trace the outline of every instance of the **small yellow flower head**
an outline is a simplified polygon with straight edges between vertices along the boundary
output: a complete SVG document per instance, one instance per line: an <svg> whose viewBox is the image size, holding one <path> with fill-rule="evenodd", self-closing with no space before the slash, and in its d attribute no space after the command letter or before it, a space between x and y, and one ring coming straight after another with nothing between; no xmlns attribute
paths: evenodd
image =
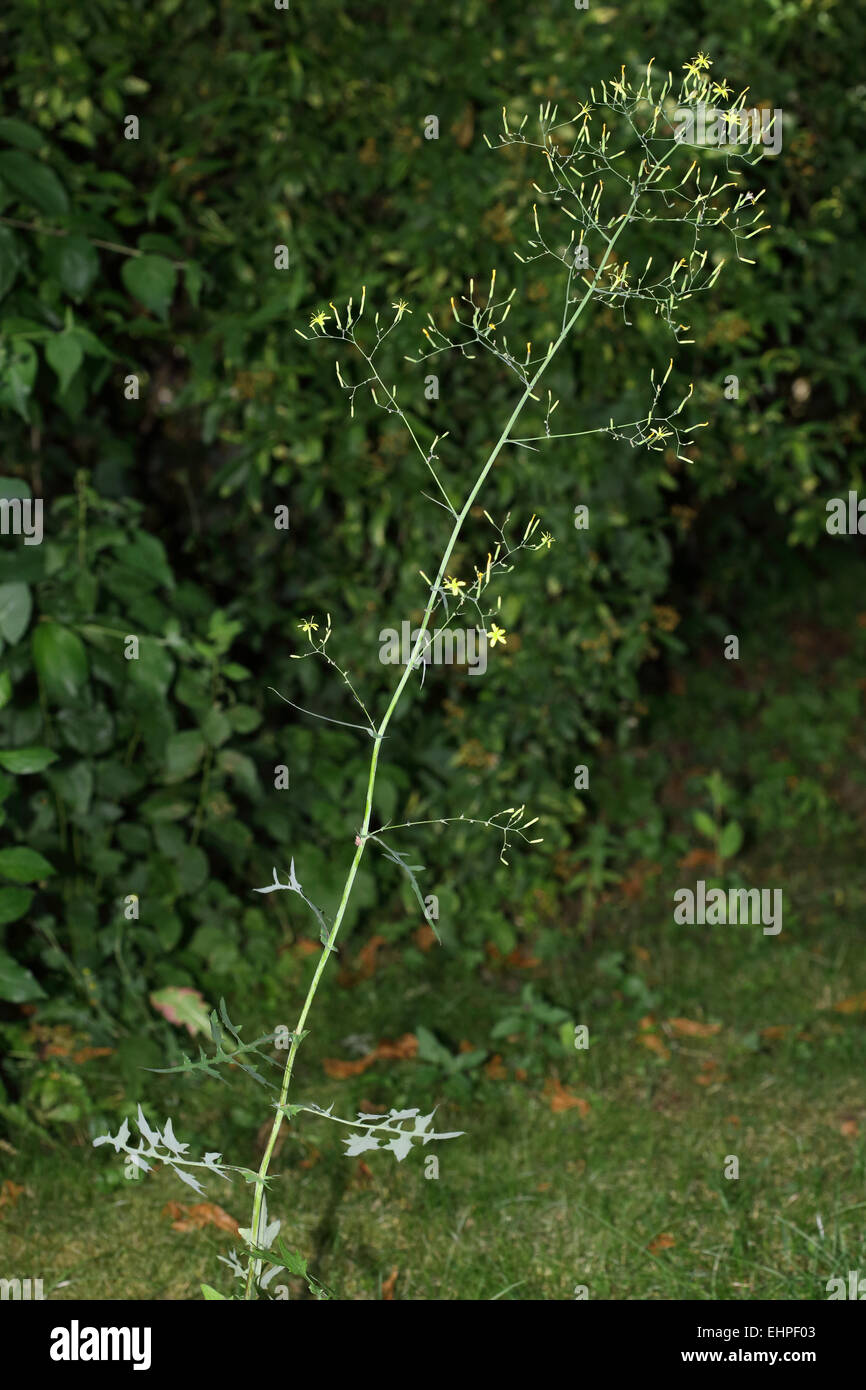
<svg viewBox="0 0 866 1390"><path fill-rule="evenodd" d="M466 587L465 581L460 581L453 577L447 577L443 587L449 591L454 597L460 597L460 589Z"/></svg>
<svg viewBox="0 0 866 1390"><path fill-rule="evenodd" d="M397 302L393 303L391 307L396 310L396 320L398 323L406 312L412 313L408 306L408 303L400 298Z"/></svg>
<svg viewBox="0 0 866 1390"><path fill-rule="evenodd" d="M702 71L709 68L712 64L711 60L701 51L697 56L682 65L686 71L688 76L695 77L700 76Z"/></svg>
<svg viewBox="0 0 866 1390"><path fill-rule="evenodd" d="M713 84L712 90L714 95L723 98L725 98L731 95L731 89L727 83L727 79L723 79L721 83L717 82Z"/></svg>
<svg viewBox="0 0 866 1390"><path fill-rule="evenodd" d="M304 633L308 635L313 631L318 631L318 624L314 623L312 617L299 623L298 626Z"/></svg>
<svg viewBox="0 0 866 1390"><path fill-rule="evenodd" d="M555 539L549 532L543 532L539 544L549 550Z"/></svg>
<svg viewBox="0 0 866 1390"><path fill-rule="evenodd" d="M499 642L504 646L505 644L506 630L493 623L489 635L490 646L493 647Z"/></svg>
<svg viewBox="0 0 866 1390"><path fill-rule="evenodd" d="M323 311L320 311L310 319L310 327L319 328L323 329L325 322L331 317Z"/></svg>

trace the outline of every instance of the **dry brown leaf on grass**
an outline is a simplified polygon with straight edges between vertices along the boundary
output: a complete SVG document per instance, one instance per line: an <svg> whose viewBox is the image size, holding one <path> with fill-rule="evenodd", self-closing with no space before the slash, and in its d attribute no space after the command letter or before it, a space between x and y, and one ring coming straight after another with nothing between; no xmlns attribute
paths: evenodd
<svg viewBox="0 0 866 1390"><path fill-rule="evenodd" d="M670 1028L677 1037L709 1037L718 1033L721 1029L721 1024L706 1024L684 1018L671 1018L666 1021L666 1025Z"/></svg>
<svg viewBox="0 0 866 1390"><path fill-rule="evenodd" d="M661 1233L649 1243L647 1248L652 1253L657 1253L658 1251L674 1247L676 1244L675 1238L669 1233Z"/></svg>
<svg viewBox="0 0 866 1390"><path fill-rule="evenodd" d="M834 1006L836 1012L847 1014L866 1011L866 989L840 1002Z"/></svg>
<svg viewBox="0 0 866 1390"><path fill-rule="evenodd" d="M639 860L627 870L627 875L616 885L628 900L633 901L642 897L647 879L661 873L661 865L647 860Z"/></svg>
<svg viewBox="0 0 866 1390"><path fill-rule="evenodd" d="M393 1043L386 1040L381 1040L375 1051L375 1057L392 1060L402 1060L414 1058L418 1051L418 1041L416 1036L410 1033L406 1033Z"/></svg>
<svg viewBox="0 0 866 1390"><path fill-rule="evenodd" d="M661 1060L668 1060L671 1056L670 1052L664 1043L661 1037L654 1033L644 1031L638 1035L637 1040L644 1046L655 1053Z"/></svg>
<svg viewBox="0 0 866 1390"><path fill-rule="evenodd" d="M728 1080L728 1076L717 1071L719 1065L717 1061L711 1058L703 1061L701 1072L694 1078L697 1084L704 1086L709 1086L715 1084L720 1084Z"/></svg>
<svg viewBox="0 0 866 1390"><path fill-rule="evenodd" d="M375 1053L371 1053L365 1057L354 1061L329 1058L324 1058L322 1064L326 1074L334 1079L345 1079L362 1074L371 1066L376 1059Z"/></svg>
<svg viewBox="0 0 866 1390"><path fill-rule="evenodd" d="M14 1207L17 1203L19 1198L26 1190L24 1186L17 1184L10 1179L5 1179L0 1187L0 1209L7 1206Z"/></svg>
<svg viewBox="0 0 866 1390"><path fill-rule="evenodd" d="M575 1095L567 1090L558 1079L549 1079L545 1084L543 1094L549 1099L551 1111L555 1113L561 1113L573 1108L577 1108L581 1117L586 1117L590 1112L590 1105L586 1100Z"/></svg>
<svg viewBox="0 0 866 1390"><path fill-rule="evenodd" d="M423 952L429 952L437 940L435 933L430 925L425 923L417 928L413 935L414 944Z"/></svg>
<svg viewBox="0 0 866 1390"><path fill-rule="evenodd" d="M354 1061L328 1058L322 1060L325 1073L335 1079L344 1079L361 1074L378 1060L407 1060L417 1056L418 1046L417 1036L407 1032L394 1042L382 1039L375 1049L362 1058Z"/></svg>
<svg viewBox="0 0 866 1390"><path fill-rule="evenodd" d="M859 1126L856 1120L848 1119L842 1122L840 1126L840 1133L843 1137L850 1138L856 1138L859 1133Z"/></svg>
<svg viewBox="0 0 866 1390"><path fill-rule="evenodd" d="M161 1214L172 1218L172 1229L186 1233L212 1225L236 1235L239 1230L238 1222L217 1204L207 1202L189 1205L172 1201L164 1207Z"/></svg>
<svg viewBox="0 0 866 1390"><path fill-rule="evenodd" d="M387 944L386 938L380 934L376 934L366 943L359 953L357 970L345 969L341 970L338 976L338 983L345 987L352 987L364 980L371 978L375 972L377 961L377 953L381 947Z"/></svg>
<svg viewBox="0 0 866 1390"><path fill-rule="evenodd" d="M507 1070L502 1061L501 1055L495 1054L484 1066L483 1070L488 1079L493 1080L504 1080L507 1076Z"/></svg>
<svg viewBox="0 0 866 1390"><path fill-rule="evenodd" d="M705 865L710 866L714 865L718 862L718 858L714 851L703 848L695 848L689 852L677 862L677 867L686 869Z"/></svg>
<svg viewBox="0 0 866 1390"><path fill-rule="evenodd" d="M385 1301L393 1301L394 1297L394 1289L398 1275L398 1268L394 1267L388 1278L383 1281L382 1286L382 1299Z"/></svg>

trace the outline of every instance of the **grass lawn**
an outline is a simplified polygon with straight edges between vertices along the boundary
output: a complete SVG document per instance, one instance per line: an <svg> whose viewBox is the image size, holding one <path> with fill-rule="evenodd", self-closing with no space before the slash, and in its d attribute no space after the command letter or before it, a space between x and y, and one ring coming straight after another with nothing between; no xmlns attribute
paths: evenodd
<svg viewBox="0 0 866 1390"><path fill-rule="evenodd" d="M464 1134L396 1161L388 1152L345 1158L339 1128L306 1114L284 1128L268 1209L318 1278L343 1299L573 1299L582 1286L591 1299L825 1299L827 1279L866 1267L864 1043L866 980L859 936L866 898L861 829L866 799L859 673L866 630L856 620L856 590L836 600L838 641L824 641L806 613L781 635L768 611L767 652L728 682L693 663L653 702L641 759L610 752L608 796L628 779L647 782L645 824L618 826L610 808L611 831L651 839L653 817L661 815L665 851L636 856L633 870L618 887L600 893L588 932L567 899L554 904L557 950L527 947L468 970L446 952L406 953L385 944L373 958L350 953L354 978L328 977L297 1063L295 1097L334 1107L337 1114L439 1104L435 1127ZM3 1177L19 1185L0 1207L0 1274L43 1278L47 1297L77 1299L183 1299L200 1297L201 1280L230 1293L232 1276L215 1258L238 1240L215 1225L178 1231L173 1224L200 1201L167 1170L128 1182L113 1151L92 1149L83 1126L54 1151L19 1136L2 1151ZM784 889L785 916L780 935L764 935L760 925L678 926L673 923L673 892L717 871L692 818L706 774L718 768L734 789L727 811L746 826L746 842L720 874L733 883ZM172 1115L177 1133L195 1149L222 1149L227 1161L255 1166L268 1103L237 1085L162 1076L145 1082L153 1119ZM475 1048L484 1058L462 1074L425 1055L375 1059L355 1076L362 1055L419 1030L431 1030L453 1059ZM245 1226L250 1214L250 1189L212 1178L206 1198ZM274 1000L237 1007L248 1035L273 1028ZM297 1000L312 962L296 954L286 964L285 999ZM114 1128L124 1097L106 1062L104 1114ZM587 1025L590 1045L574 1048L574 1025ZM292 1297L310 1297L299 1280L285 1277ZM424 1176L432 1151L439 1159L439 1177Z"/></svg>

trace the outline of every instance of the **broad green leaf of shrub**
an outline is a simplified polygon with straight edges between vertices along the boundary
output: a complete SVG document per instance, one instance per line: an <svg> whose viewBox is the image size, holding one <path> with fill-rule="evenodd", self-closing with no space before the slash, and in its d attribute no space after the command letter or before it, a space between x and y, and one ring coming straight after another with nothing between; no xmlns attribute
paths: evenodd
<svg viewBox="0 0 866 1390"><path fill-rule="evenodd" d="M695 827L705 836L710 839L714 839L717 833L718 828L716 823L705 811L698 811L694 813L693 820Z"/></svg>
<svg viewBox="0 0 866 1390"><path fill-rule="evenodd" d="M32 600L29 587L22 583L9 583L0 585L0 636L11 645L16 644L27 628L32 610Z"/></svg>
<svg viewBox="0 0 866 1390"><path fill-rule="evenodd" d="M37 152L45 142L45 137L40 131L20 120L13 118L2 118L0 122L0 140L16 146L32 153Z"/></svg>
<svg viewBox="0 0 866 1390"><path fill-rule="evenodd" d="M164 257L152 254L145 254L126 261L121 270L121 277L127 290L147 308L163 320L167 320L169 308L174 294L177 272L171 262Z"/></svg>
<svg viewBox="0 0 866 1390"><path fill-rule="evenodd" d="M66 744L77 752L89 756L107 751L112 745L114 737L114 720L108 707L100 702L83 709L77 706L65 708L58 713L56 722Z"/></svg>
<svg viewBox="0 0 866 1390"><path fill-rule="evenodd" d="M163 645L151 637L142 637L139 644L139 658L128 662L130 681L144 690L149 694L161 697L167 693L175 672L175 664Z"/></svg>
<svg viewBox="0 0 866 1390"><path fill-rule="evenodd" d="M54 172L44 164L19 151L2 151L0 155L0 177L22 202L50 216L62 216L69 210L69 203L66 191Z"/></svg>
<svg viewBox="0 0 866 1390"><path fill-rule="evenodd" d="M174 588L175 583L163 543L158 537L139 531L130 542L118 547L117 556L118 563L134 570L139 574L147 577L149 584L157 582L169 588Z"/></svg>
<svg viewBox="0 0 866 1390"><path fill-rule="evenodd" d="M12 339L11 355L0 354L0 406L11 406L21 417L24 421L29 422L29 398L33 388L38 368L38 359L37 354L31 343L22 338Z"/></svg>
<svg viewBox="0 0 866 1390"><path fill-rule="evenodd" d="M178 733L171 736L166 744L166 776L173 781L179 781L191 775L198 765L204 753L206 745L204 739L198 729Z"/></svg>
<svg viewBox="0 0 866 1390"><path fill-rule="evenodd" d="M45 997L45 993L30 971L20 965L5 951L0 951L0 999L14 1003L22 1003Z"/></svg>
<svg viewBox="0 0 866 1390"><path fill-rule="evenodd" d="M61 393L65 393L83 360L84 354L80 341L74 332L65 331L54 335L45 343L45 359L58 376Z"/></svg>
<svg viewBox="0 0 866 1390"><path fill-rule="evenodd" d="M18 240L12 230L6 227L0 227L0 299L10 290L16 279L20 268L25 259Z"/></svg>
<svg viewBox="0 0 866 1390"><path fill-rule="evenodd" d="M52 865L41 854L26 847L14 847L0 851L0 877L5 877L19 883L31 883L53 875L55 871Z"/></svg>
<svg viewBox="0 0 866 1390"><path fill-rule="evenodd" d="M28 910L33 898L33 893L30 889L21 888L1 887L0 892L0 926L19 920Z"/></svg>
<svg viewBox="0 0 866 1390"><path fill-rule="evenodd" d="M75 698L88 677L89 669L85 647L76 633L58 623L47 622L38 624L33 633L32 644L34 664L48 700L52 703L65 703Z"/></svg>
<svg viewBox="0 0 866 1390"><path fill-rule="evenodd" d="M0 750L0 767L11 773L19 775L26 775L39 772L57 760L58 755L53 751L43 747L27 747L13 750Z"/></svg>
<svg viewBox="0 0 866 1390"><path fill-rule="evenodd" d="M52 239L44 255L46 265L59 282L64 292L77 301L81 301L90 289L99 272L100 261L96 248L85 238L80 236Z"/></svg>
<svg viewBox="0 0 866 1390"><path fill-rule="evenodd" d="M94 777L90 764L86 760L81 760L65 768L50 771L47 775L48 780L65 804L78 814L84 815L88 810L93 793Z"/></svg>
<svg viewBox="0 0 866 1390"><path fill-rule="evenodd" d="M724 828L718 841L718 851L722 859L728 859L737 854L743 842L743 831L739 822L731 821Z"/></svg>

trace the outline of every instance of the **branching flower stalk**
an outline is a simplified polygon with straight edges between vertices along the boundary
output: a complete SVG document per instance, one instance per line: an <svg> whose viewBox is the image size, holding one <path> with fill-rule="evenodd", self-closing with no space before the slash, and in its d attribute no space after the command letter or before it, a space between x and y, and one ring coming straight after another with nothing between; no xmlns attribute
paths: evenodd
<svg viewBox="0 0 866 1390"><path fill-rule="evenodd" d="M313 616L300 624L311 648L296 659L320 654L337 671L363 715L364 723L329 720L365 732L372 740L362 821L333 923L304 894L292 861L287 884L274 872L273 883L256 892L294 891L317 916L323 948L292 1034L269 1133L257 1172L223 1167L219 1155L207 1154L203 1166L222 1174L239 1171L254 1188L245 1271L232 1251L230 1263L250 1300L274 1273L263 1274L263 1253L272 1246L279 1223L268 1224L266 1198L273 1155L283 1121L301 1111L336 1120L319 1106L288 1104L295 1061L328 960L334 952L363 857L372 843L405 872L431 926L412 866L383 837L412 825L461 822L492 828L503 835L502 861L511 836L532 844L523 807L510 807L486 819L452 815L370 829L382 743L412 675L423 662L433 613L442 607L449 625L467 606L486 622L479 601L495 573L508 572L510 557L522 548L548 549L554 538L547 532L530 548L538 522L534 513L518 544L510 544L502 527L484 512L499 537L471 583L451 575L451 564L467 520L505 448L534 449L547 441L599 434L657 451L675 447L677 457L690 462L683 450L697 424L684 429L677 422L693 388L667 416L656 413L673 364L659 382L651 372L651 402L645 418L567 433L551 433L550 423L559 403L548 391L542 430L519 437L514 430L527 408L541 404L540 383L594 299L626 313L636 300L649 303L679 343L690 326L679 319L680 305L713 286L724 262L707 271L708 250L699 251L702 234L715 227L731 233L740 260L739 242L761 230L754 192L724 199L740 178L731 160L751 168L763 151L707 151L732 177L701 187L701 171L694 159L682 176L674 161L689 162L672 131L673 111L728 92L727 83L712 82L704 54L686 64L676 98L670 73L654 94L651 62L637 88L625 76L603 85L569 122L558 123L549 103L539 113L540 141L530 143L523 134L526 118L511 130L505 109L499 147L522 145L540 152L554 186L535 190L570 221L568 244L554 249L534 207L530 252L523 263L550 256L567 268L559 334L540 356L512 352L503 331L515 292L497 301L494 269L484 305L477 304L473 280L459 307L451 300L452 327L446 334L429 315L419 362L451 350L471 359L481 347L518 378L520 390L511 413L458 508L434 465L443 434L424 449L394 386L386 386L375 360L380 347L411 310L402 298L394 304L394 320L384 329L376 312L372 346L356 334L366 308L366 288L355 313L351 298L342 313L333 303L311 317L312 337L351 346L361 358L361 379L352 385L336 362L337 383L348 395L352 415L358 391L368 391L375 406L400 418L434 482L436 495L421 494L448 514L452 523L432 581L421 571L428 595L409 657L379 720L376 724L347 674L325 651L331 632L330 616L322 636ZM399 1160L411 1150L413 1140L449 1139L428 1129L433 1115L419 1117L416 1111L393 1112L383 1121L338 1121L359 1130L347 1141L349 1154L377 1147L381 1137ZM689 254L676 258L667 276L650 278L653 254L639 277L615 251L628 228L638 227L665 251L665 237L675 223L692 230ZM264 1038L244 1048L221 1003L221 1021L211 1015L211 1029L218 1056L187 1062L179 1070L212 1069L219 1060L258 1055ZM127 1131L100 1139L131 1155L168 1153L176 1172L195 1187L170 1127L151 1132L145 1125L141 1149L130 1148ZM495 621L487 634L492 648L507 636ZM613 152L614 135L624 129L632 144ZM615 197L613 215L602 214L602 200ZM743 109L745 91L731 105Z"/></svg>

